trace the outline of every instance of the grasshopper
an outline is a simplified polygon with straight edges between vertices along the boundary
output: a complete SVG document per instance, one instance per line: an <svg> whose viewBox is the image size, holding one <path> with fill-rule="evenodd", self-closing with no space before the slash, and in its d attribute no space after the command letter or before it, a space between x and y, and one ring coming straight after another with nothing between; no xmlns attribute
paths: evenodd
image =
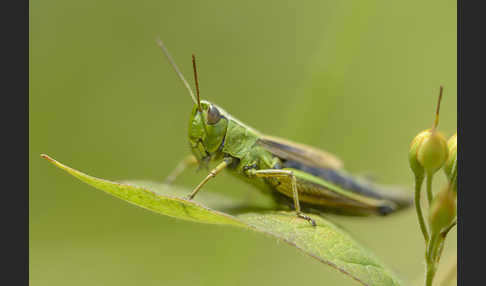
<svg viewBox="0 0 486 286"><path fill-rule="evenodd" d="M316 226L315 220L303 213L303 209L310 212L334 212L347 215L368 215L372 214L385 215L412 204L411 199L399 189L379 186L369 180L348 174L342 167L342 162L335 156L322 150L284 139L266 135L243 123L219 106L208 101L200 99L195 56L192 55L196 92L195 97L192 89L175 63L162 41L158 38L157 43L188 91L194 103L189 122L188 136L192 154L182 161L168 177L166 182L171 183L188 166L198 164L207 168L212 160L218 165L198 184L186 198L192 200L205 184L225 169L240 178L249 182L268 194L272 195L278 202L293 204L297 217L304 219Z"/></svg>

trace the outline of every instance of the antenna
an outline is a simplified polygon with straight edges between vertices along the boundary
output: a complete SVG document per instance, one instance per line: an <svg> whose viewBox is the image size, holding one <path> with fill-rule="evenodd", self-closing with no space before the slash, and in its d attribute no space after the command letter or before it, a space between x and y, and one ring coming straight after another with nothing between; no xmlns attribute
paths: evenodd
<svg viewBox="0 0 486 286"><path fill-rule="evenodd" d="M172 58L164 44L160 38L157 38L156 41L159 47L160 47L167 58L169 62L174 69L178 76L181 80L189 92L190 95L195 104L198 104L200 110L200 105L199 101L197 101L191 88L187 81L182 74Z"/></svg>
<svg viewBox="0 0 486 286"><path fill-rule="evenodd" d="M198 80L197 72L196 63L195 55L193 53L192 55L192 59L194 74L196 89L197 100L198 106L199 111L202 112L202 109L200 101L200 94Z"/></svg>

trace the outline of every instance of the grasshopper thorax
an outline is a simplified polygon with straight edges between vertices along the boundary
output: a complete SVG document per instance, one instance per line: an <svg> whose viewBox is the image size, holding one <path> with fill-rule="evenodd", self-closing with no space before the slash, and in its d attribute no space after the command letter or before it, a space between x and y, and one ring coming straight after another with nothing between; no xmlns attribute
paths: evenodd
<svg viewBox="0 0 486 286"><path fill-rule="evenodd" d="M212 158L216 157L222 148L228 124L228 120L223 110L210 102L202 100L199 105L195 105L191 113L189 124L188 133L191 150L194 155L200 163L208 163Z"/></svg>

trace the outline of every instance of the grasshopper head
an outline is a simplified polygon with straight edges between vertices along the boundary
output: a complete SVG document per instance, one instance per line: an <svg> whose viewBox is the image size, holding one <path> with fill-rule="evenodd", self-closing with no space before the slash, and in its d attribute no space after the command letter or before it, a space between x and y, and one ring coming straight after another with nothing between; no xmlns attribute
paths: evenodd
<svg viewBox="0 0 486 286"><path fill-rule="evenodd" d="M194 155L200 163L206 164L220 152L223 145L229 120L224 115L225 113L222 109L207 101L202 100L199 105L195 105L191 113L189 124L188 133L191 150Z"/></svg>
<svg viewBox="0 0 486 286"><path fill-rule="evenodd" d="M188 135L191 149L198 162L207 166L210 160L220 155L224 140L228 123L227 114L224 110L209 102L200 99L199 88L196 65L195 54L192 55L192 59L196 89L196 98L189 84L175 63L162 41L158 38L157 43L160 47L174 69L176 73L187 89L190 96L195 104L190 116Z"/></svg>

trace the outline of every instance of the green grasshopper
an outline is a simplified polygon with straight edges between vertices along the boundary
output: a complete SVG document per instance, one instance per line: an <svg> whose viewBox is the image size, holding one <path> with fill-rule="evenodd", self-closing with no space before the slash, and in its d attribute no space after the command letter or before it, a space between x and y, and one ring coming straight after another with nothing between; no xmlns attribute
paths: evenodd
<svg viewBox="0 0 486 286"><path fill-rule="evenodd" d="M351 215L367 215L374 214L385 215L411 204L411 199L398 189L380 187L365 179L351 176L343 170L341 161L333 155L318 149L283 139L266 135L248 126L231 115L222 108L208 101L200 99L195 56L192 55L193 66L196 89L196 96L161 40L157 42L175 71L189 92L194 104L189 122L188 136L192 155L183 160L167 178L167 183L171 183L186 167L192 164L198 164L207 168L211 161L217 162L217 166L197 185L187 198L191 200L211 178L215 177L223 170L228 170L239 178L251 183L268 194L272 195L278 202L293 203L297 217L305 219L315 227L315 221L301 210L324 212L328 211Z"/></svg>

